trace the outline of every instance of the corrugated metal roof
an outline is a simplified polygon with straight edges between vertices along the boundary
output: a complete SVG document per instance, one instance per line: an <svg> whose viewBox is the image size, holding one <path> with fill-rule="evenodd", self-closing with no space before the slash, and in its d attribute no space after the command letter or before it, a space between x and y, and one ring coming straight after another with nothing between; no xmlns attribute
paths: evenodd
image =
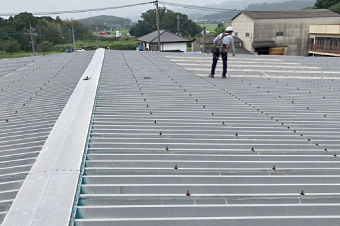
<svg viewBox="0 0 340 226"><path fill-rule="evenodd" d="M235 19L238 15L242 14L246 15L255 20L258 19L284 19L305 18L311 18L332 17L340 17L340 15L329 10L325 9L311 9L307 10L293 10L273 11L243 11L237 15L232 19Z"/></svg>
<svg viewBox="0 0 340 226"><path fill-rule="evenodd" d="M74 224L78 226L96 225L139 226L174 225L185 226L228 225L232 226L241 225L264 226L275 225L306 226L337 226L340 218L340 163L337 157L340 153L340 107L339 103L340 75L337 59L323 59L295 57L241 56L229 59L229 73L232 77L225 79L217 78L213 79L207 78L212 60L205 54L187 54L107 51L100 81L88 143Z"/></svg>
<svg viewBox="0 0 340 226"><path fill-rule="evenodd" d="M0 61L0 172L0 222L1 224L8 211L20 188L41 150L43 145L55 123L73 91L76 84L91 59L93 52L86 52L86 53L54 55L33 57Z"/></svg>
<svg viewBox="0 0 340 226"><path fill-rule="evenodd" d="M160 33L160 42L163 43L182 42L190 42L192 41L188 39L178 35L172 33L168 31L161 30ZM138 38L139 41L141 41L149 43L154 43L158 42L158 35L157 31L155 31L148 34Z"/></svg>

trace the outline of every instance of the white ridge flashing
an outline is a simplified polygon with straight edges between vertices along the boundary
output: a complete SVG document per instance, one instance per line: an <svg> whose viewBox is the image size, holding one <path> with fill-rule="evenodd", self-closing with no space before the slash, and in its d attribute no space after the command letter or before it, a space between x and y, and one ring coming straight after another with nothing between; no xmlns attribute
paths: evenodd
<svg viewBox="0 0 340 226"><path fill-rule="evenodd" d="M78 181L90 123L99 79L102 67L104 57L105 49L97 49L90 63L81 78L73 93L54 126L29 174L23 184L8 213L3 222L2 226L11 226L15 225L26 226L40 226L44 225L53 226L65 226L69 224L71 214ZM82 80L87 76L91 78L88 80Z"/></svg>

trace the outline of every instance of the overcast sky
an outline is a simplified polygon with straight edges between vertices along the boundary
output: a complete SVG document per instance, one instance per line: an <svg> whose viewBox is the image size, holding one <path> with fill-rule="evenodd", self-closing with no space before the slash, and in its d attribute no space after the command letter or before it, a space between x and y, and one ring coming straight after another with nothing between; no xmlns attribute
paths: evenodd
<svg viewBox="0 0 340 226"><path fill-rule="evenodd" d="M46 12L59 11L70 10L87 9L108 7L117 6L121 6L142 3L151 1L149 0L121 0L117 1L111 0L0 0L0 13L36 12ZM64 14L59 16L63 19L77 19L81 18L90 17L90 13L92 16L101 15L111 15L129 18L129 17L134 16L140 16L141 13L146 11L148 9L155 7L151 4L147 5L127 8L95 12L71 14ZM213 3L218 4L228 0L216 0L212 1L200 0L165 0L164 2L178 3L182 4L193 5L204 5ZM56 15L50 15L55 19Z"/></svg>

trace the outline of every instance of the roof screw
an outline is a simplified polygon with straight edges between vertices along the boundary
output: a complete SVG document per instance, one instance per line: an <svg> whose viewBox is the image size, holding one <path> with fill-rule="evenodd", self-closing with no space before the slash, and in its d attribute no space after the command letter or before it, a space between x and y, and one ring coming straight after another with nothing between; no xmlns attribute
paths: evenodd
<svg viewBox="0 0 340 226"><path fill-rule="evenodd" d="M10 120L6 119L6 123Z"/></svg>
<svg viewBox="0 0 340 226"><path fill-rule="evenodd" d="M327 117L325 113L324 117Z"/></svg>
<svg viewBox="0 0 340 226"><path fill-rule="evenodd" d="M211 115L214 116L214 115L213 111Z"/></svg>
<svg viewBox="0 0 340 226"><path fill-rule="evenodd" d="M259 109L256 110L259 111Z"/></svg>
<svg viewBox="0 0 340 226"><path fill-rule="evenodd" d="M296 133L296 130L294 130L294 133Z"/></svg>
<svg viewBox="0 0 340 226"><path fill-rule="evenodd" d="M150 111L150 114L152 114L152 111Z"/></svg>
<svg viewBox="0 0 340 226"><path fill-rule="evenodd" d="M157 122L155 119L154 123L156 124Z"/></svg>
<svg viewBox="0 0 340 226"><path fill-rule="evenodd" d="M17 111L15 111L15 114L17 114Z"/></svg>
<svg viewBox="0 0 340 226"><path fill-rule="evenodd" d="M148 103L147 105L147 109L149 107Z"/></svg>
<svg viewBox="0 0 340 226"><path fill-rule="evenodd" d="M189 191L189 189L186 194L186 196L190 196L191 195Z"/></svg>
<svg viewBox="0 0 340 226"><path fill-rule="evenodd" d="M236 133L235 136L238 137L238 133Z"/></svg>
<svg viewBox="0 0 340 226"><path fill-rule="evenodd" d="M324 151L327 152L328 151L325 147Z"/></svg>
<svg viewBox="0 0 340 226"><path fill-rule="evenodd" d="M140 94L143 95L143 92Z"/></svg>
<svg viewBox="0 0 340 226"><path fill-rule="evenodd" d="M291 102L294 104L294 101Z"/></svg>
<svg viewBox="0 0 340 226"><path fill-rule="evenodd" d="M302 136L303 136L303 134L299 135Z"/></svg>
<svg viewBox="0 0 340 226"><path fill-rule="evenodd" d="M326 99L325 95L323 98L324 99Z"/></svg>
<svg viewBox="0 0 340 226"><path fill-rule="evenodd" d="M284 125L284 123L280 123L283 125Z"/></svg>
<svg viewBox="0 0 340 226"><path fill-rule="evenodd" d="M169 149L167 145L165 148L166 151L169 151Z"/></svg>
<svg viewBox="0 0 340 226"><path fill-rule="evenodd" d="M317 144L316 142L316 146L319 146L318 142Z"/></svg>
<svg viewBox="0 0 340 226"><path fill-rule="evenodd" d="M192 96L190 93L189 96Z"/></svg>
<svg viewBox="0 0 340 226"><path fill-rule="evenodd" d="M159 135L162 136L162 132L160 132Z"/></svg>
<svg viewBox="0 0 340 226"><path fill-rule="evenodd" d="M281 98L280 94L279 97L280 98Z"/></svg>
<svg viewBox="0 0 340 226"><path fill-rule="evenodd" d="M253 146L251 149L252 153L253 152L255 151Z"/></svg>
<svg viewBox="0 0 340 226"><path fill-rule="evenodd" d="M222 124L225 125L225 122L223 120Z"/></svg>
<svg viewBox="0 0 340 226"><path fill-rule="evenodd" d="M272 170L274 170L275 172L276 168L275 165L273 165Z"/></svg>
<svg viewBox="0 0 340 226"><path fill-rule="evenodd" d="M308 141L312 141L309 139L308 137Z"/></svg>
<svg viewBox="0 0 340 226"><path fill-rule="evenodd" d="M267 92L270 93L269 89Z"/></svg>
<svg viewBox="0 0 340 226"><path fill-rule="evenodd" d="M290 127L288 125L287 129L290 130Z"/></svg>
<svg viewBox="0 0 340 226"><path fill-rule="evenodd" d="M336 153L335 155L334 153L334 157L337 157Z"/></svg>
<svg viewBox="0 0 340 226"><path fill-rule="evenodd" d="M178 166L176 164L174 168L176 171L178 168Z"/></svg>
<svg viewBox="0 0 340 226"><path fill-rule="evenodd" d="M186 92L186 89L183 90Z"/></svg>
<svg viewBox="0 0 340 226"><path fill-rule="evenodd" d="M198 102L197 98L196 101L197 102Z"/></svg>
<svg viewBox="0 0 340 226"><path fill-rule="evenodd" d="M303 189L300 193L300 195L305 195L304 191Z"/></svg>
<svg viewBox="0 0 340 226"><path fill-rule="evenodd" d="M146 101L145 97L144 100L145 101Z"/></svg>
<svg viewBox="0 0 340 226"><path fill-rule="evenodd" d="M307 107L307 110L309 110L309 107Z"/></svg>
<svg viewBox="0 0 340 226"><path fill-rule="evenodd" d="M204 104L203 106L204 110L206 108Z"/></svg>
<svg viewBox="0 0 340 226"><path fill-rule="evenodd" d="M22 105L25 106L25 103Z"/></svg>

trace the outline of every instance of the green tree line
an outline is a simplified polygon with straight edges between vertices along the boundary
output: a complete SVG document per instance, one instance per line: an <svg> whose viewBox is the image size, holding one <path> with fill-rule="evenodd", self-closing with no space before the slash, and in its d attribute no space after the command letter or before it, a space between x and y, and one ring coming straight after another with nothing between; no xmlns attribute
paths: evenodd
<svg viewBox="0 0 340 226"><path fill-rule="evenodd" d="M175 13L175 12L164 7L160 7L159 10L160 29L169 31L173 33L177 33L177 22L179 16L179 23L180 27L179 30L182 35L189 37L189 36L193 37L201 32L202 28L190 19L189 20L187 15L179 13ZM141 14L142 21L141 19L135 24L134 24L130 30L130 34L137 37L140 37L144 35L157 30L156 17L156 9L151 9Z"/></svg>
<svg viewBox="0 0 340 226"><path fill-rule="evenodd" d="M31 25L34 30L33 32L38 34L34 38L37 49L48 50L54 45L61 44L65 44L70 42L70 30L73 26L76 32L76 36L79 40L89 36L88 27L84 24L75 20L62 20L57 16L55 20L51 17L35 17L30 13L25 12L6 19L0 17L0 51L14 52L18 49L25 51L29 51L31 47L29 31Z"/></svg>
<svg viewBox="0 0 340 226"><path fill-rule="evenodd" d="M336 13L340 14L340 0L317 0L314 6L314 8L321 9L328 9Z"/></svg>

